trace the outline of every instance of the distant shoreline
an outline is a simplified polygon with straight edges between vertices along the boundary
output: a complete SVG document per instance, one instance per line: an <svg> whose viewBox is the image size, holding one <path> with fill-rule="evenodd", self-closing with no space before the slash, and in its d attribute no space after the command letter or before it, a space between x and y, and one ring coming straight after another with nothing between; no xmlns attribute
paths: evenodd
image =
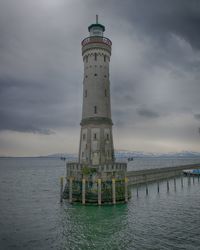
<svg viewBox="0 0 200 250"><path fill-rule="evenodd" d="M167 159L178 158L200 158L200 155L188 155L183 156L177 155L168 155L170 156L165 155L157 156L144 155L140 156L130 156L134 159L145 158L163 158ZM0 159L11 158L38 158L43 159L41 158L48 159L61 159L61 157L59 156L0 156ZM77 157L65 157L66 160L77 159L79 158ZM126 159L129 157L125 156L119 156L121 157L116 157L116 159Z"/></svg>

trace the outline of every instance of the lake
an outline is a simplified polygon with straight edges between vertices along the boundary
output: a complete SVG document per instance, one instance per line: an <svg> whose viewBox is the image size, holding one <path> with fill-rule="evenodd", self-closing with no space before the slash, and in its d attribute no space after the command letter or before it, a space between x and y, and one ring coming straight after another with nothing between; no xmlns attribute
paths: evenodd
<svg viewBox="0 0 200 250"><path fill-rule="evenodd" d="M28 249L32 250L61 249L159 249L200 249L200 183L196 177L190 184L185 176L183 188L178 177L176 181L176 191L173 180L170 180L170 188L168 193L165 181L160 182L160 192L157 194L157 183L149 184L149 193L147 197L144 185L139 186L139 194L137 198L135 187L131 189L132 197L128 204L101 206L103 207L93 206L70 205L66 200L60 205L59 198L59 177L65 175L65 163L59 159L37 158L0 158L0 249L4 250L11 249ZM198 159L143 159L141 158L134 161L129 164L129 169L139 169L161 167L165 164L169 166L192 163L196 163Z"/></svg>

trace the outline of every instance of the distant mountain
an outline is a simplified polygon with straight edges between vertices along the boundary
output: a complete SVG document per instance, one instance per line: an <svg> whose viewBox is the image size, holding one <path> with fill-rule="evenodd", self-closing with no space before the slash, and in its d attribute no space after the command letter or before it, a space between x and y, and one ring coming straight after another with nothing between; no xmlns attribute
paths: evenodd
<svg viewBox="0 0 200 250"><path fill-rule="evenodd" d="M165 158L167 157L171 158L184 157L190 158L188 157L200 157L200 152L188 151L175 152L163 153L151 153L139 151L118 150L117 150L115 152L115 158L118 159L127 159L133 157L133 158L146 157L161 157ZM78 155L76 154L60 153L56 153L43 157L61 158L66 158L66 160L76 160L78 159Z"/></svg>
<svg viewBox="0 0 200 250"><path fill-rule="evenodd" d="M51 158L56 158L65 159L69 161L75 160L79 159L78 158L77 154L62 153L54 153L56 154L52 154L44 156L38 156L42 158L48 158L46 157Z"/></svg>
<svg viewBox="0 0 200 250"><path fill-rule="evenodd" d="M134 151L119 150L115 151L115 155L116 159L118 159L123 158L121 159L127 158L134 157L132 158L147 157L161 157L165 158L169 157L170 158L185 157L189 158L190 157L200 157L200 152L188 151L175 152L163 153L151 153L139 151Z"/></svg>
<svg viewBox="0 0 200 250"><path fill-rule="evenodd" d="M136 158L153 157L172 158L184 158L182 157L188 158L193 157L200 158L200 152L188 151L175 152L163 153L151 153L139 151L118 150L117 150L115 152L115 158L118 160L125 160L129 158ZM68 161L77 161L78 157L78 154L62 153L54 153L56 154L52 154L43 156L38 156L36 157L45 158L56 158L65 159ZM6 156L0 156L1 157L8 157Z"/></svg>

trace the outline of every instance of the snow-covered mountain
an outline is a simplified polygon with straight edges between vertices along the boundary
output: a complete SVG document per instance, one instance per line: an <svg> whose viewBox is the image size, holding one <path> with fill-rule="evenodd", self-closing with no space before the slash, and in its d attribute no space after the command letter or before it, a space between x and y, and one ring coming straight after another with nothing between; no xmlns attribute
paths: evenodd
<svg viewBox="0 0 200 250"><path fill-rule="evenodd" d="M193 157L200 157L200 152L188 151L175 152L163 153L153 153L138 151L131 151L121 150L117 150L116 152L115 150L115 155L116 159L124 158L128 158L133 157L133 158L144 157L171 157L188 157L186 158Z"/></svg>

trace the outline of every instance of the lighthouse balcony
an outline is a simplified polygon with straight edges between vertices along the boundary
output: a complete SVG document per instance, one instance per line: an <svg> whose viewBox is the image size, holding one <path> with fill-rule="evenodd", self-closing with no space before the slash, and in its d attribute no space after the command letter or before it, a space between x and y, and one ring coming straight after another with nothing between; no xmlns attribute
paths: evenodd
<svg viewBox="0 0 200 250"><path fill-rule="evenodd" d="M86 38L81 42L83 43L81 43L83 47L90 44L98 44L98 43L106 45L110 47L112 46L112 44L111 40L105 37L97 36L91 36Z"/></svg>

